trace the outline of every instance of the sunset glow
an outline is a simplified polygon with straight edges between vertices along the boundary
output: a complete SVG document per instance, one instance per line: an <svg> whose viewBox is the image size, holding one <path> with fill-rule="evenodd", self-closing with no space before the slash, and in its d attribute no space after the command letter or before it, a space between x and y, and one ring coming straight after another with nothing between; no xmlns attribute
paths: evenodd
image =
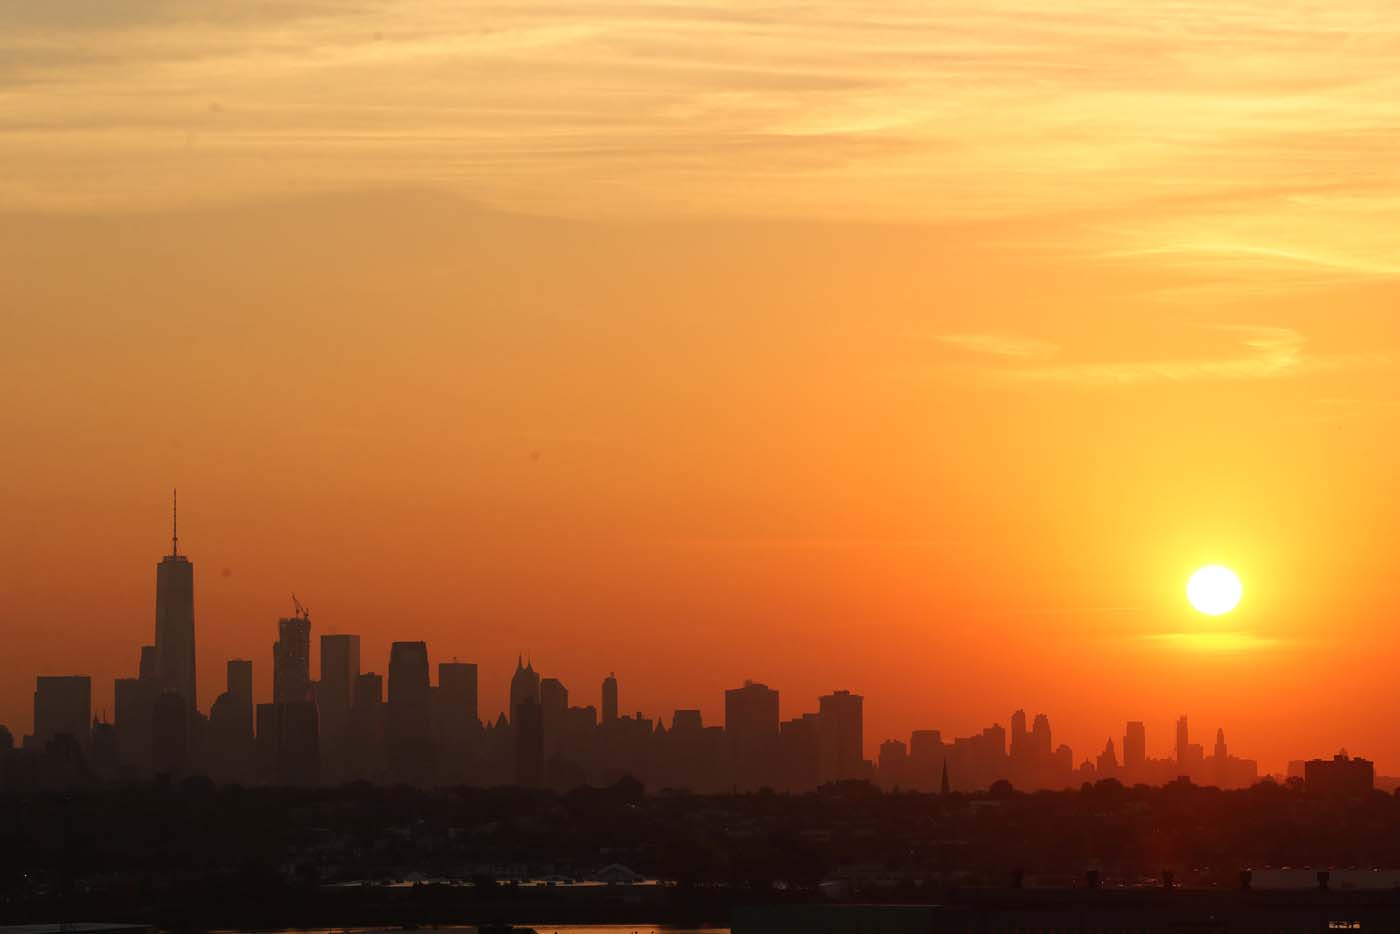
<svg viewBox="0 0 1400 934"><path fill-rule="evenodd" d="M1151 724L1150 755L1166 754L1176 717L1220 726L1267 771L1345 746L1400 771L1400 734L1371 712L1392 700L1400 597L1392 583L1400 418L1400 17L1384 2L1064 0L536 2L532 0L298 0L288 3L44 0L0 4L0 431L0 722L27 732L37 674L91 674L96 715L152 637L153 567L169 547L169 490L180 488L180 548L196 563L200 709L212 704L225 659L252 657L258 695L271 692L268 646L293 592L315 609L316 633L361 633L367 670L406 637L479 664L482 717L498 715L521 652L593 704L602 675L616 670L627 710L702 709L707 724L722 722L723 692L750 678L781 686L785 720L840 687L866 695L864 751L928 725L965 737L1023 707L1047 713L1078 763L1134 719Z"/></svg>

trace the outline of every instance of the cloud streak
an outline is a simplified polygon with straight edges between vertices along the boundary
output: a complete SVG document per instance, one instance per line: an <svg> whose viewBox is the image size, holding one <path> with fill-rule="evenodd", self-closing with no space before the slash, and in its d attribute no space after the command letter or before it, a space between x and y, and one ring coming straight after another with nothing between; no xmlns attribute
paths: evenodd
<svg viewBox="0 0 1400 934"><path fill-rule="evenodd" d="M1308 354L1304 335L1293 329L1284 327L1217 325L1209 329L1233 338L1235 351L1229 354L1114 361L1096 361L996 367L984 371L996 379L1017 383L1051 383L1088 387L1134 386L1154 383L1271 380L1348 367L1387 365L1390 357L1378 354ZM1006 335L945 335L939 340L961 349L1010 360L1029 361L1055 356L1059 348L1054 344Z"/></svg>
<svg viewBox="0 0 1400 934"><path fill-rule="evenodd" d="M1028 360L1049 359L1055 356L1059 350L1058 345L1034 339L1001 334L982 333L940 335L937 340L945 344L967 351L994 356Z"/></svg>
<svg viewBox="0 0 1400 934"><path fill-rule="evenodd" d="M1237 654L1287 648L1292 644L1282 639L1261 636L1247 631L1222 631L1218 632L1172 632L1152 634L1145 637L1149 643L1180 650L1209 654Z"/></svg>
<svg viewBox="0 0 1400 934"><path fill-rule="evenodd" d="M738 0L542 3L532 0L367 0L281 4L0 0L0 209L114 211L282 195L291 190L437 186L498 208L579 216L709 216L717 214L956 223L1017 217L1079 225L1055 245L1061 251L1166 269L1187 277L1231 277L1258 291L1400 275L1400 166L1393 157L1394 128L1400 121L1400 23L1380 0L1344 0L1323 6L1258 0L1087 0L953 0L938 4L779 0L759 7Z"/></svg>

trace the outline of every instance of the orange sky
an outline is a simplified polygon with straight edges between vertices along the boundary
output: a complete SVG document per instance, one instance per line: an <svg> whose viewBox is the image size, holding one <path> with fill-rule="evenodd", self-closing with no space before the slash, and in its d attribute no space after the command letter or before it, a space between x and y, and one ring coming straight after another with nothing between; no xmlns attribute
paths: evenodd
<svg viewBox="0 0 1400 934"><path fill-rule="evenodd" d="M866 694L867 745L926 726L964 736L1020 707L1046 712L1079 761L1132 718L1148 720L1149 752L1165 755L1175 715L1189 712L1199 742L1223 725L1233 748L1269 768L1343 747L1400 771L1400 742L1389 722L1397 611L1389 546L1395 516L1400 178L1392 146L1400 121L1400 27L1384 3L782 2L303 2L281 5L51 2L0 6L0 432L0 723L28 732L34 674L92 673L99 709L153 633L154 564L166 549L169 488L182 489L182 544L195 562L202 707L217 694L224 658L252 657L265 694L275 623L295 592L311 607L315 630L362 633L367 668L383 671L390 639L426 638L435 661L459 657L482 665L482 710L495 715L518 650L594 704L602 675L617 670L624 708L655 714L694 705L720 723L723 689L754 677L781 689L784 717L815 709L815 695L842 686ZM1209 561L1238 569L1247 598L1235 614L1207 621L1184 604L1186 575Z"/></svg>

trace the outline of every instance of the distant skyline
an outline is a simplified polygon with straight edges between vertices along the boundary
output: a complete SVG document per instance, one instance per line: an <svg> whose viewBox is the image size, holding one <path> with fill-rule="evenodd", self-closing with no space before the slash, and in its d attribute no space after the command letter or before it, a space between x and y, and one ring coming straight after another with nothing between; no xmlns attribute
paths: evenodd
<svg viewBox="0 0 1400 934"><path fill-rule="evenodd" d="M681 704L666 710L622 712L620 682L613 671L601 682L595 705L557 676L547 676L518 653L504 712L481 720L478 663L438 662L436 685L429 643L395 634L383 669L366 668L359 634L316 634L309 608L292 594L292 615L278 618L271 654L272 691L261 698L254 689L255 660L241 657L225 661L224 689L206 711L196 705L196 594L194 563L178 549L178 493L172 492L170 552L156 565L154 640L139 647L137 669L114 681L114 716L94 715L90 674L36 675L31 734L18 737L27 766L12 769L51 784L84 780L127 781L204 775L220 783L309 786L359 781L429 785L516 785L563 790L630 777L646 785L705 793L766 788L798 794L834 782L868 780L883 789L979 791L1004 780L1026 790L1071 788L1110 779L1129 785L1164 785L1179 779L1226 789L1251 787L1261 779L1257 761L1230 751L1223 728L1216 728L1214 745L1193 741L1186 714L1177 718L1171 754L1151 755L1144 722L1126 720L1121 744L1109 737L1098 756L1074 750L1055 735L1048 715L1015 710L1008 729L998 721L967 736L953 736L930 722L878 742L878 754L867 756L863 694L839 687L817 698L817 710L783 718L779 689L752 679L724 692L723 724L706 723L701 708ZM1328 773L1308 771L1309 786L1331 774L1340 787L1372 789L1375 763L1340 753ZM1198 597L1216 580L1230 572L1210 567ZM13 729L0 731L4 751L17 741ZM1285 777L1302 779L1295 759Z"/></svg>
<svg viewBox="0 0 1400 934"><path fill-rule="evenodd" d="M166 545L169 488L181 488L181 549L195 560L199 706L209 708L225 658L253 658L258 696L269 693L271 628L298 594L325 632L359 632L365 659L387 659L391 638L426 640L434 659L478 662L483 717L498 710L517 653L584 691L616 670L625 711L695 705L717 723L724 690L752 677L781 687L784 718L838 686L866 694L865 747L925 724L966 736L1020 706L1046 711L1075 753L1098 751L1124 718L1147 721L1154 755L1182 712L1226 732L1267 771L1344 748L1400 775L1400 733L1391 721L1400 611L1393 561L1400 469L1400 315L1399 16L1383 2L1015 0L619 3L612 0L295 0L291 3L50 0L0 3L0 517L0 723L27 725L36 673L91 673L99 711L152 635L152 569ZM1206 618L1185 601L1187 577L1209 563L1237 571L1245 597L1232 613Z"/></svg>
<svg viewBox="0 0 1400 934"><path fill-rule="evenodd" d="M272 674L255 679L257 684L271 680L270 691L254 691L246 702L253 705L287 701L311 701L321 708L322 732L330 731L331 740L322 735L322 745L338 742L337 733L343 713L339 710L355 692L353 681L344 681L344 665L352 664L351 676L364 672L377 672L381 688L392 680L391 673L401 650L410 650L420 657L424 687L444 659L435 657L432 646L422 642L404 642L404 633L390 633L394 648L379 666L372 659L360 657L360 634L315 633L309 610L292 594L290 615L279 617L276 626L277 639L269 658L258 659L256 651L222 661L218 668L250 668L254 676L265 667ZM1136 781L1168 781L1176 768L1180 774L1201 769L1200 757L1211 755L1201 743L1189 748L1186 714L1175 719L1170 745L1151 742L1157 734L1140 720L1125 719L1127 736L1110 734L1101 752L1085 747L1069 748L1057 737L1052 746L1050 721L1043 712L1037 712L1034 731L1027 730L1026 710L1018 709L1006 724L1000 719L969 732L975 743L994 740L996 762L1005 751L1032 775L1042 775L1053 759L1066 775L1082 763L1113 771L1143 758L1161 760L1149 771L1138 771ZM194 564L179 548L177 494L172 494L170 551L157 565L155 596L156 624L151 643L134 654L141 659L141 678L145 679L146 653L150 651L152 683L160 689L187 697L196 681L195 672L179 667L190 662L198 631L196 609L198 587L192 585ZM782 688L745 677L742 689L731 687L724 690L724 707L719 717L709 718L709 725L721 724L743 751L746 747L745 723L757 716L757 722L771 721L774 730L780 720L814 715L820 710L822 723L834 717L852 717L854 736L862 735L864 698L856 695L854 708L835 703L852 693L843 687L820 699L820 707L812 697L804 704L789 698L786 705L781 704ZM552 676L543 682L564 693L555 702L561 711L571 698L577 706L590 706L595 720L601 710L603 723L620 714L629 718L634 714L663 725L687 710L704 715L705 705L680 697L658 709L630 708L620 704L616 674L610 670L604 679L597 678L597 698L590 689L576 683L570 695L567 684ZM867 768L879 766L881 784L888 785L908 768L903 758L913 753L920 733L942 734L943 728L937 721L908 725L902 733L874 736L866 731L863 742L846 752L849 761L840 767L855 774L861 772L860 758L868 760ZM518 652L512 680L498 712L491 716L492 700L482 703L479 691L479 663L468 657L470 701L472 711L487 711L481 722L488 727L498 716L513 721L522 697L521 675L528 675L524 689L540 704L541 676L533 666L533 653ZM985 753L959 750L959 769L972 769L983 785L999 775L995 766L980 762ZM114 717L101 700L111 692L96 685L94 690L83 689L94 718L123 727L120 716ZM319 656L325 651L327 639L334 643L341 658L328 669L339 673L336 684L321 686L315 680L315 671L327 671L326 664ZM1221 765L1213 767L1224 775L1224 729L1217 729L1214 754ZM775 732L772 737L760 736L757 741L764 752L741 752L743 756L754 755L756 763L768 755L766 743L778 740ZM38 672L39 680L56 675L92 677L89 671L75 670L63 672ZM749 787L764 783L765 779L740 771L737 780ZM1033 767L1016 756L1040 756L1044 761ZM945 733L942 742L951 752L955 733ZM892 765L885 760L894 745L899 759ZM213 705L200 702L195 707L208 716ZM25 731L15 725L8 725L17 740ZM834 758L830 764L823 760L823 770L838 771ZM224 691L224 679L215 679L217 695ZM1251 780L1234 776L1228 781L1247 783ZM1249 761L1247 775L1254 775L1254 762ZM934 767L929 760L921 766L926 771ZM1182 765L1195 755L1195 766ZM78 665L80 656L75 654L69 660ZM1165 752L1158 753L1157 745L1166 745ZM118 677L135 677L134 670ZM33 714L38 716L37 694ZM970 754L980 763L964 759ZM33 729L39 732L39 723L32 723ZM1314 757L1291 755L1291 759ZM425 718L428 700L424 695ZM1032 748L1032 737L1039 741ZM1272 770L1284 775L1285 769ZM932 775L923 776L925 784ZM1215 774L1209 769L1201 774Z"/></svg>

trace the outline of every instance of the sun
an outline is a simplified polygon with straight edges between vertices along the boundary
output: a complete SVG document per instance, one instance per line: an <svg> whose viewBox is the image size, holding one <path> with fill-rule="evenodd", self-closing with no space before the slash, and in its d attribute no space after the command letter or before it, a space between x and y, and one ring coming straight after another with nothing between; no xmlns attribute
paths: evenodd
<svg viewBox="0 0 1400 934"><path fill-rule="evenodd" d="M1198 611L1209 616L1218 616L1229 612L1237 606L1242 596L1242 585L1239 578L1231 569L1218 565L1209 565L1199 569L1191 576L1186 589L1189 602Z"/></svg>

